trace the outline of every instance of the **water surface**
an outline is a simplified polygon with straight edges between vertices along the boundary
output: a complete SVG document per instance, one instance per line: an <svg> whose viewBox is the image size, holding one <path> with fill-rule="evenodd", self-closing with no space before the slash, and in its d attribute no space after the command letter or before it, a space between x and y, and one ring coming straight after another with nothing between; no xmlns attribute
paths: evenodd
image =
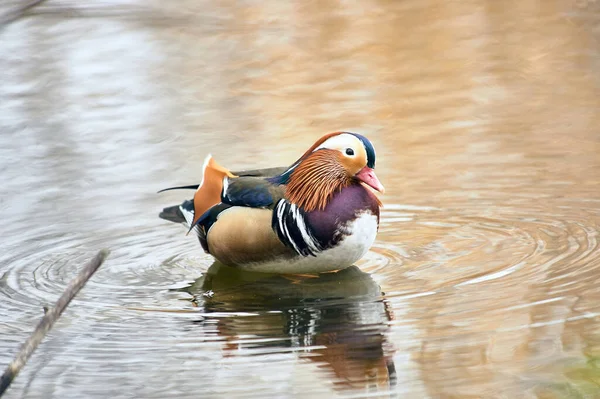
<svg viewBox="0 0 600 399"><path fill-rule="evenodd" d="M600 113L600 1L375 1L352 2L176 1L169 2L101 1L89 6L51 0L0 31L0 237L0 366L7 365L42 315L43 306L51 305L87 259L103 246L113 250L110 258L67 310L8 391L7 398L235 397L600 398ZM347 129L368 135L378 151L377 173L387 189L378 240L357 266L336 274L296 278L238 272L214 262L182 228L156 218L161 207L181 201L181 193L155 194L162 187L196 182L203 158L209 153L232 170L290 164L323 133Z"/></svg>

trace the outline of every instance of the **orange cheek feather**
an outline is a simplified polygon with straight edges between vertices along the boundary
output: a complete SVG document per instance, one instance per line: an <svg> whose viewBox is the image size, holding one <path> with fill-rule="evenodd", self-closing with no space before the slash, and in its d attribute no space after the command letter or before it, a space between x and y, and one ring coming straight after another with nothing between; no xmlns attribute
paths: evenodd
<svg viewBox="0 0 600 399"><path fill-rule="evenodd" d="M289 200L302 208L306 211L312 211L318 209L323 210L333 194L350 184L351 180L342 162L341 155L338 150L322 149L311 154L299 165L293 173L286 189L286 195Z"/></svg>

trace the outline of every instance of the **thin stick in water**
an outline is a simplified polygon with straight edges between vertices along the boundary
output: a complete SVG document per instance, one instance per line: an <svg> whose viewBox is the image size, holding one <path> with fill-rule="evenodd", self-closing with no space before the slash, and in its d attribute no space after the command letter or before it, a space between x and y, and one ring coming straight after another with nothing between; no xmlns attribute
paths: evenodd
<svg viewBox="0 0 600 399"><path fill-rule="evenodd" d="M103 263L109 253L108 249L103 249L97 254L69 284L53 308L47 311L33 333L25 343L13 361L9 365L4 372L0 380L0 398L26 363L31 355L60 316L71 301L83 287L91 277Z"/></svg>

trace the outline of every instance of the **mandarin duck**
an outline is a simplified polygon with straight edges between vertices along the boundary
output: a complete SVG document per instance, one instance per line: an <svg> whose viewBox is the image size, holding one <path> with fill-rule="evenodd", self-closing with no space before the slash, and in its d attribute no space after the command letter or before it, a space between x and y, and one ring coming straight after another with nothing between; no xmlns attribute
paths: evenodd
<svg viewBox="0 0 600 399"><path fill-rule="evenodd" d="M203 176L200 184L167 188L159 192L176 189L196 189L193 199L163 209L159 216L166 220L186 224L190 231L195 231L204 250L224 264L252 271L288 274L320 273L344 269L364 256L374 242L378 229L381 203L372 190L384 193L384 188L375 174L375 151L370 141L359 133L337 132L323 136L289 167L232 172L216 163L210 154L203 163Z"/></svg>

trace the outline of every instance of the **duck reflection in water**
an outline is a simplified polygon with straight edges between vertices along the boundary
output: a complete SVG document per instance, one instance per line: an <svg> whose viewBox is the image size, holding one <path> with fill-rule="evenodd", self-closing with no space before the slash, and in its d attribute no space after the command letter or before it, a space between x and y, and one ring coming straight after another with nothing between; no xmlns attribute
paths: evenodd
<svg viewBox="0 0 600 399"><path fill-rule="evenodd" d="M395 384L395 370L393 362L391 345L386 341L386 334L391 316L379 286L368 274L353 266L338 272L307 276L290 276L250 272L226 266L216 261L205 274L185 290L194 296L194 301L209 315L202 323L208 320L216 320L218 334L226 339L226 356L233 355L243 348L252 349L298 348L309 347L300 356L316 362L333 373L335 388L340 390L387 391ZM210 317L210 313L233 313L225 317ZM256 337L245 343L239 337ZM252 312L251 317L241 313Z"/></svg>

